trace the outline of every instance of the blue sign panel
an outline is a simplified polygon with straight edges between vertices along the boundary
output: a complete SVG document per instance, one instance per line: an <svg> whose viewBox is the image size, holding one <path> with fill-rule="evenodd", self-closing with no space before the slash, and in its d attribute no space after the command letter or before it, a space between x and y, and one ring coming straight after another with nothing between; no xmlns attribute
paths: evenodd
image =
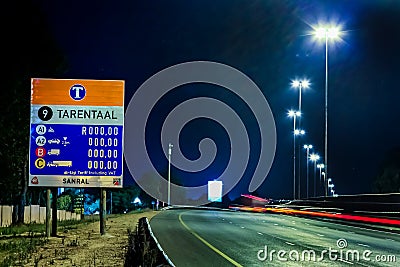
<svg viewBox="0 0 400 267"><path fill-rule="evenodd" d="M120 165L122 161L122 137L122 126L106 125L99 126L87 125L62 125L57 124L51 125L31 124L31 143L35 143L39 147L30 151L32 159L36 157L43 159L39 161L40 166L36 166L37 162L31 160L30 165L32 175L69 175L92 176L96 175L105 176L122 176L122 169Z"/></svg>
<svg viewBox="0 0 400 267"><path fill-rule="evenodd" d="M124 116L123 97L124 81L68 80L41 79L32 79L31 118L30 129L29 186L62 187L122 187L123 169L123 132Z"/></svg>

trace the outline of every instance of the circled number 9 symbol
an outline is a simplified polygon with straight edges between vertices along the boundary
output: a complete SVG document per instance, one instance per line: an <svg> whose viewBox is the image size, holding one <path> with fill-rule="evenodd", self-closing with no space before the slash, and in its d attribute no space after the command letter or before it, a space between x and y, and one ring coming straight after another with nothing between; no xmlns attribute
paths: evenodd
<svg viewBox="0 0 400 267"><path fill-rule="evenodd" d="M51 119L53 115L53 112L51 108L47 106L42 106L38 111L38 115L39 119L41 119L43 121L47 121Z"/></svg>

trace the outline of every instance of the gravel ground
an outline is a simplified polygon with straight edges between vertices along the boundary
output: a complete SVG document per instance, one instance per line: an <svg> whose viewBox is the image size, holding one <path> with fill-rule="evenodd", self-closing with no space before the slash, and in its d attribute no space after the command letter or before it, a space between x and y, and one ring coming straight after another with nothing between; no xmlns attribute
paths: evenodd
<svg viewBox="0 0 400 267"><path fill-rule="evenodd" d="M125 254L128 241L128 229L135 230L139 219L146 216L149 220L159 212L155 211L147 211L140 213L126 214L115 217L111 217L107 218L106 227L106 234L100 235L100 223L96 222L74 226L67 230L58 233L58 237L50 237L49 242L40 248L33 254L29 263L22 266L82 266L86 267L93 266L124 266Z"/></svg>

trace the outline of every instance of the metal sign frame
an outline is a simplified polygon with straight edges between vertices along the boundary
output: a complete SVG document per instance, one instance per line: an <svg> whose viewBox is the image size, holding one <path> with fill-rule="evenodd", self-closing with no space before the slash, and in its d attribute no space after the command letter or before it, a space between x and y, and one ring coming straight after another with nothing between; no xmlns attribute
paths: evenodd
<svg viewBox="0 0 400 267"><path fill-rule="evenodd" d="M87 80L65 79L51 79L31 78L31 110L29 156L29 186L56 187L82 187L121 188L123 184L123 168L124 104L124 80Z"/></svg>

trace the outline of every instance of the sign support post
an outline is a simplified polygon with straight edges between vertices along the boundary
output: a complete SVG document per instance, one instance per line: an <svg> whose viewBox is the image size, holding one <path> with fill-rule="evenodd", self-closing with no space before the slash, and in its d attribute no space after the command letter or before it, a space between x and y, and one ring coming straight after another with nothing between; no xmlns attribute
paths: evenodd
<svg viewBox="0 0 400 267"><path fill-rule="evenodd" d="M46 236L47 238L50 237L51 230L50 226L51 216L51 193L50 189L47 189L46 192Z"/></svg>
<svg viewBox="0 0 400 267"><path fill-rule="evenodd" d="M52 226L51 236L54 237L58 236L57 235L57 222L58 218L57 213L57 198L58 198L57 194L58 189L57 188L53 188L51 189L52 193L52 218L51 222Z"/></svg>
<svg viewBox="0 0 400 267"><path fill-rule="evenodd" d="M105 228L106 226L106 190L103 188L101 188L100 191L100 231L101 235L104 235L106 232Z"/></svg>

